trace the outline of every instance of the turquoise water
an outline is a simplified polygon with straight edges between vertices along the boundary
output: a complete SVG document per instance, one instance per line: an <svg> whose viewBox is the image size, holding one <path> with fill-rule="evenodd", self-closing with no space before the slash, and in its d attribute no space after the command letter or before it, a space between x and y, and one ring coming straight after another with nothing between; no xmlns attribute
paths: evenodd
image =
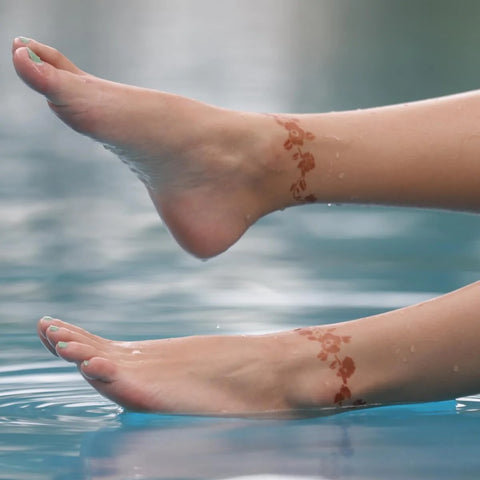
<svg viewBox="0 0 480 480"><path fill-rule="evenodd" d="M10 66L9 41L16 35L32 36L58 46L88 71L115 80L172 91L231 108L270 111L306 112L382 105L477 88L480 76L478 2L410 1L283 1L97 1L27 0L20 2L0 0L0 106L0 460L0 479L251 479L478 479L478 460L480 414L475 407L462 408L454 402L388 407L294 422L142 415L122 412L90 388L72 367L49 356L35 336L35 321L44 314L54 315L108 337L131 340L195 334L258 333L350 319L408 305L479 280L480 228L476 216L428 211L380 208L314 206L282 212L265 218L225 255L203 263L181 252L160 223L142 187L122 164L100 147L68 130L49 113L42 99L25 89Z"/></svg>

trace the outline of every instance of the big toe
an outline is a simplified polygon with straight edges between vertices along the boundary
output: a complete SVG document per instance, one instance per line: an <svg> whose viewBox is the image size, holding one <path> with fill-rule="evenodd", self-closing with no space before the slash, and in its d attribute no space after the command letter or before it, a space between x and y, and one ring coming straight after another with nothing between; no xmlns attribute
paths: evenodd
<svg viewBox="0 0 480 480"><path fill-rule="evenodd" d="M83 375L89 380L93 380L100 381L106 383L113 382L117 375L117 365L109 359L102 357L96 356L82 362L80 369Z"/></svg>
<svg viewBox="0 0 480 480"><path fill-rule="evenodd" d="M20 46L13 51L13 62L17 73L22 80L29 86L36 91L46 96L49 101L55 106L69 106L83 92L85 83L86 74L81 74L67 70L61 69L50 63L39 55L29 47L24 46Z"/></svg>
<svg viewBox="0 0 480 480"><path fill-rule="evenodd" d="M39 57L43 61L48 63L58 69L68 71L77 74L85 73L60 52L54 48L36 41L32 39L24 37L18 37L14 39L12 46L12 53L13 53L20 48L27 47Z"/></svg>

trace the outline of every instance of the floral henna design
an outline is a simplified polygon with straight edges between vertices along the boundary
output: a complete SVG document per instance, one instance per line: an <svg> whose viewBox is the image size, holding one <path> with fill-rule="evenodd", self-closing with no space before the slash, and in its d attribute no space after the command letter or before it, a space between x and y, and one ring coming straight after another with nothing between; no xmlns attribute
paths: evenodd
<svg viewBox="0 0 480 480"><path fill-rule="evenodd" d="M296 330L301 336L306 336L308 340L320 342L321 346L321 350L317 356L321 361L329 362L329 368L336 371L336 375L342 379L342 384L339 390L335 395L334 400L334 404L342 407L346 400L351 400L352 394L348 386L348 381L356 369L355 364L352 358L348 356L341 358L340 353L342 344L350 343L352 336L340 336L333 333L337 328L320 329L318 328L301 328ZM367 405L364 400L359 399L352 402L354 406Z"/></svg>
<svg viewBox="0 0 480 480"><path fill-rule="evenodd" d="M292 152L292 158L297 164L300 174L297 180L291 185L290 190L294 199L299 202L304 203L313 203L318 199L312 194L305 194L307 189L306 174L315 168L315 159L312 153L306 150L305 142L315 140L315 135L300 128L298 120L293 118L286 118L275 115L273 117L277 123L286 129L288 133L288 137L282 146L287 150Z"/></svg>

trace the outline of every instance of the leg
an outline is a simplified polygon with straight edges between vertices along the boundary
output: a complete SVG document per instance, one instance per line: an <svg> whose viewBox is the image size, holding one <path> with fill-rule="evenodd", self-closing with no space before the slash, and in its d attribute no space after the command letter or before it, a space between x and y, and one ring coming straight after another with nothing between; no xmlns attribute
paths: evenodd
<svg viewBox="0 0 480 480"><path fill-rule="evenodd" d="M357 406L440 400L480 392L480 358L477 354L480 331L480 281L462 289L427 302L388 313L339 324L259 336L217 336L191 337L130 343L108 341L59 320L43 319L39 322L39 335L47 349L68 361L76 363L81 372L94 388L117 403L133 410L222 415L249 415L304 416L319 415Z"/></svg>
<svg viewBox="0 0 480 480"><path fill-rule="evenodd" d="M13 46L14 64L19 76L32 88L46 96L53 111L72 128L109 146L136 172L145 184L159 213L180 245L199 257L213 256L228 248L260 217L272 211L308 202L372 203L479 211L480 137L476 116L480 108L480 91L438 99L396 106L341 113L289 116L249 114L224 110L174 95L109 82L85 73L56 51L33 40L28 41L28 50L24 41L16 39ZM32 60L33 52L42 60Z"/></svg>

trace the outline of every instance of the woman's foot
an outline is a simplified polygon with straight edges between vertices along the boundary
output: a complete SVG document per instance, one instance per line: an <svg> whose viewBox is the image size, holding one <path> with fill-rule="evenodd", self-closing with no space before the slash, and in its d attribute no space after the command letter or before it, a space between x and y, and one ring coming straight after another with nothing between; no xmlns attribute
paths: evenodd
<svg viewBox="0 0 480 480"><path fill-rule="evenodd" d="M180 245L196 256L205 258L217 255L229 247L261 216L275 209L285 207L275 197L266 173L271 169L265 162L267 148L261 134L275 128L275 123L265 115L245 114L224 110L181 97L156 91L128 86L100 79L82 71L55 49L29 39L17 38L13 44L13 61L18 75L32 88L46 97L50 107L64 122L77 131L102 143L121 157L145 184L158 212Z"/></svg>
<svg viewBox="0 0 480 480"><path fill-rule="evenodd" d="M307 416L331 413L339 408L366 404L356 396L362 388L355 374L352 343L348 337L330 329L298 330L273 335L251 336L214 336L192 337L136 342L117 342L104 339L70 324L45 316L38 324L39 337L50 352L76 364L86 379L98 392L124 407L133 411L220 415Z"/></svg>

